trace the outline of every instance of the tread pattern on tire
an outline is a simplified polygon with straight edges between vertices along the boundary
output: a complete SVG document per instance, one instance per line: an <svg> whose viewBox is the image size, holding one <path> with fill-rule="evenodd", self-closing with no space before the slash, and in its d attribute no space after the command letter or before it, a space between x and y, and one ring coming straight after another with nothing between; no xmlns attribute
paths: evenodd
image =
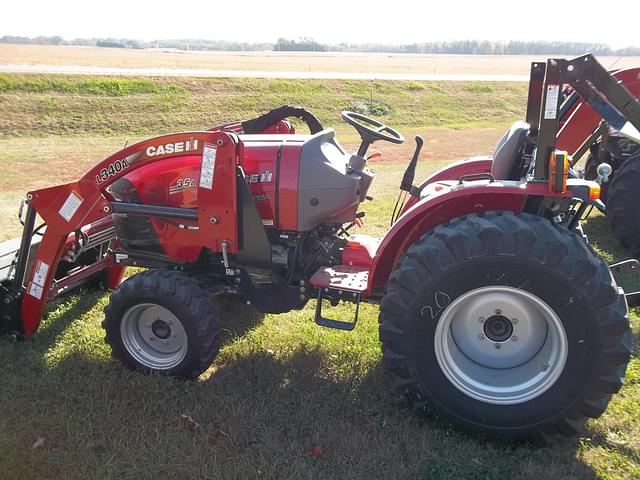
<svg viewBox="0 0 640 480"><path fill-rule="evenodd" d="M221 334L216 310L207 293L196 280L180 272L158 269L154 269L137 274L126 280L114 291L108 304L104 309L105 318L101 325L106 331L105 341L111 346L113 358L118 359L131 369L149 371L133 361L120 341L120 317L123 308L134 299L157 295L173 297L179 302L186 316L192 319L191 325L195 328L195 336L190 339L189 351L183 363L176 368L159 373L185 378L195 378L208 368L220 350Z"/></svg>
<svg viewBox="0 0 640 480"><path fill-rule="evenodd" d="M384 362L393 374L396 391L406 397L413 411L425 412L438 407L429 401L430 392L422 390L419 381L412 372L408 334L410 305L430 278L452 266L478 256L519 256L528 258L562 272L572 284L577 286L582 295L574 301L590 303L596 313L603 342L599 367L591 376L586 395L552 423L543 425L538 432L526 432L525 436L546 438L557 433L574 435L586 417L596 418L603 413L612 395L621 388L631 352L631 336L625 298L617 288L606 264L580 237L537 216L507 212L489 212L483 215L476 214L460 217L427 233L409 249L399 262L389 279L381 305L379 321L379 330Z"/></svg>
<svg viewBox="0 0 640 480"><path fill-rule="evenodd" d="M640 256L640 210L638 190L640 186L640 151L630 157L620 166L609 186L607 206L608 210L607 214L610 219L614 233L622 244L626 248L635 256Z"/></svg>

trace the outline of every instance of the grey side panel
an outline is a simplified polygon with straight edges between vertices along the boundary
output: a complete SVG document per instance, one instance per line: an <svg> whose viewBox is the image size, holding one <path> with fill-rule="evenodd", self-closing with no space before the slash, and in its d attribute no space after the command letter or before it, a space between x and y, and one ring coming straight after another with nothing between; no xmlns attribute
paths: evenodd
<svg viewBox="0 0 640 480"><path fill-rule="evenodd" d="M298 230L303 231L308 231L321 224L330 223L340 224L352 221L362 197L369 182L363 182L362 174L349 168L349 163L351 158L337 142L335 138L335 132L331 129L326 129L313 136L304 143L301 151L298 200Z"/></svg>

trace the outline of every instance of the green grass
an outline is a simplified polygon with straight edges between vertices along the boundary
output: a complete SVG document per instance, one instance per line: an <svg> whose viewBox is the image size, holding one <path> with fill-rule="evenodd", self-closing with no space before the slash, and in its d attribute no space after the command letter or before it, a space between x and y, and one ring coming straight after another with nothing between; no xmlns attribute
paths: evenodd
<svg viewBox="0 0 640 480"><path fill-rule="evenodd" d="M519 84L441 82L437 83L408 81L404 82L317 80L207 79L95 79L79 76L53 76L0 74L0 136L57 134L146 134L209 128L217 124L251 117L283 104L297 104L306 106L328 125L335 125L338 111L351 109L376 116L396 127L432 126L464 127L502 124L520 118L526 104L526 90Z"/></svg>
<svg viewBox="0 0 640 480"><path fill-rule="evenodd" d="M239 303L227 300L220 304L224 329L224 347L210 369L199 380L189 382L131 373L112 360L100 326L107 294L83 290L53 302L36 338L19 344L0 338L0 479L8 479L379 479L640 479L640 321L632 315L636 348L624 386L601 419L590 422L582 439L561 440L547 448L490 442L453 430L439 419L414 417L402 399L391 392L390 378L382 366L377 329L378 307L364 304L356 331L349 333L323 329L313 324L313 301L303 311L264 316ZM492 85L493 92L470 86L468 109L459 98L445 99L452 92L466 96L463 85L404 82L282 82L238 80L203 81L186 79L177 84L190 93L179 96L184 105L167 100L166 125L155 117L162 114L157 93L107 94L11 91L0 95L0 175L0 227L17 228L14 206L28 181L32 188L68 181L120 146L125 132L133 141L143 136L182 127L195 128L243 118L284 101L289 91L333 126L341 105L332 102L372 101L391 107L388 119L400 122L404 132L429 125L423 105L454 105L448 114L457 127L490 124L482 105L499 110L502 101L522 110L523 93L516 84L512 95L502 95L502 86ZM378 164L371 193L376 201L366 203L366 233L381 235L386 231L403 165ZM591 241L610 262L628 255L612 237L605 217L594 215L585 225ZM418 164L419 179L443 165L431 158ZM339 306L331 315L347 317L352 312L348 306ZM7 105L27 108L11 121ZM640 288L636 279L621 278L625 288ZM144 103L152 113L135 117L132 113ZM181 415L190 415L200 426L192 430ZM308 454L315 444L325 452L320 458ZM515 116L508 110L496 115L503 121ZM45 438L41 448L31 449L37 438ZM216 110L224 105L235 108L231 113ZM119 135L100 135L109 129Z"/></svg>

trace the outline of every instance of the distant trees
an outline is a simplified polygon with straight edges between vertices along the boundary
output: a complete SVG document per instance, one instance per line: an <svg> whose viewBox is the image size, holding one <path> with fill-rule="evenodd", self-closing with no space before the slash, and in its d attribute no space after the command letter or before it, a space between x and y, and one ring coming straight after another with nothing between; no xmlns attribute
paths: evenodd
<svg viewBox="0 0 640 480"><path fill-rule="evenodd" d="M329 51L374 52L428 54L454 54L487 55L553 54L574 55L589 52L599 55L640 55L640 47L629 47L624 49L614 50L607 45L599 44L550 41L518 41L496 42L473 40L454 40L452 41L444 41L401 45L379 44L353 44L343 43L329 47Z"/></svg>
<svg viewBox="0 0 640 480"><path fill-rule="evenodd" d="M28 37L6 35L0 38L0 43L50 45L79 45L118 48L168 48L180 50L213 51L312 51L405 53L416 54L458 54L481 55L518 55L522 54L539 55L576 55L589 52L599 55L640 56L640 47L632 46L615 50L604 44L550 41L517 41L495 42L484 40L457 40L419 43L399 45L389 44L355 44L349 43L331 44L323 44L311 38L303 37L296 39L279 38L275 43L264 42L253 43L218 40L192 39L179 39L157 40L146 42L131 39L97 38L67 40L60 36L48 36Z"/></svg>
<svg viewBox="0 0 640 480"><path fill-rule="evenodd" d="M314 39L306 37L302 37L297 40L291 40L284 38L279 38L273 47L273 51L326 51L330 48L328 46L315 41Z"/></svg>

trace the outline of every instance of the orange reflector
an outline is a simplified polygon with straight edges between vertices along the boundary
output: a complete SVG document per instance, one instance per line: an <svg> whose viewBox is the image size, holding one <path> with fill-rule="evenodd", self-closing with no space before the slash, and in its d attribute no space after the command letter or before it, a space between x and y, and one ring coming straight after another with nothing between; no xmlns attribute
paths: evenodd
<svg viewBox="0 0 640 480"><path fill-rule="evenodd" d="M558 193L562 193L566 192L567 188L566 186L567 182L570 162L568 153L565 151L555 150L551 155L549 166L549 188L551 192Z"/></svg>
<svg viewBox="0 0 640 480"><path fill-rule="evenodd" d="M589 185L589 199L595 201L595 200L599 200L601 196L601 187L600 185L595 183L596 182L591 182L593 183Z"/></svg>

